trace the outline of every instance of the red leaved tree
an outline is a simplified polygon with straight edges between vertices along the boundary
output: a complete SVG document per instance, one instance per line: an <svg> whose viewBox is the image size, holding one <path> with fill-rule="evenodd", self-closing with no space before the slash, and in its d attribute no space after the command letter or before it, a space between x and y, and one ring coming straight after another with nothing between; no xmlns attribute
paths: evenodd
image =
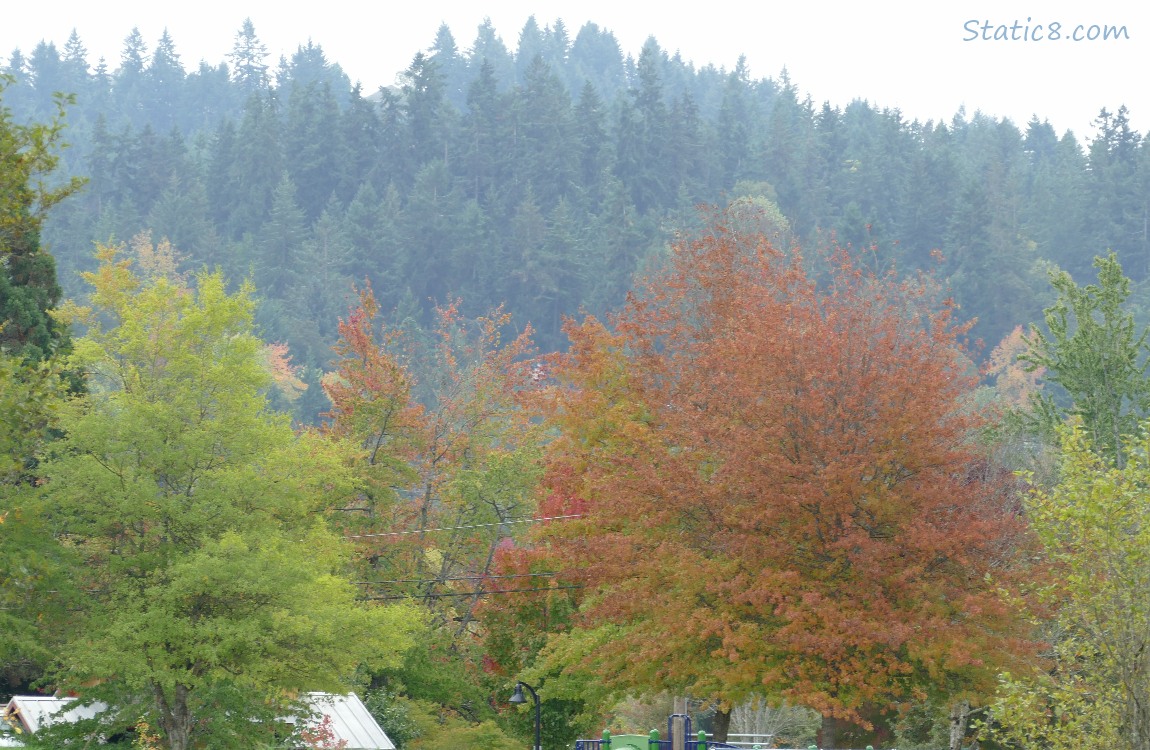
<svg viewBox="0 0 1150 750"><path fill-rule="evenodd" d="M310 724L300 729L300 736L306 748L310 750L345 750L348 745L347 739L337 739L332 720L330 716L324 715L321 721L315 724Z"/></svg>
<svg viewBox="0 0 1150 750"><path fill-rule="evenodd" d="M622 691L673 689L710 697L727 707L753 693L792 700L838 718L866 724L862 711L918 697L965 705L990 691L1001 663L1027 648L1014 615L996 592L1010 582L1024 530L1012 507L1010 477L987 468L974 438L981 419L971 400L977 374L960 346L965 331L948 304L933 304L925 285L864 272L846 251L832 252L822 279L811 278L798 251L781 252L760 235L737 232L720 211L704 235L675 245L666 270L640 285L610 331L593 319L567 329L572 342L550 404L550 423L558 432L547 457L545 516L579 511L586 517L542 529L543 553L587 583L580 630L555 643L554 658L573 659Z"/></svg>

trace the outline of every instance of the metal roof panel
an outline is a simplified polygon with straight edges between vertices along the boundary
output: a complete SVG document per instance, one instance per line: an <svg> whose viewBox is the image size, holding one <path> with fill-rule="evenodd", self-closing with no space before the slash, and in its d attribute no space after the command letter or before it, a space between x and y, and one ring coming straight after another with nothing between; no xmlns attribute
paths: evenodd
<svg viewBox="0 0 1150 750"><path fill-rule="evenodd" d="M13 696L5 709L5 718L15 714L24 726L25 730L33 734L43 727L51 725L60 721L71 722L92 718L107 708L106 704L95 702L89 705L66 708L71 704L76 703L77 699L73 698L46 696Z"/></svg>
<svg viewBox="0 0 1150 750"><path fill-rule="evenodd" d="M347 740L347 750L395 750L395 746L368 711L361 699L356 694L338 695L323 693L307 693L308 702L317 713L330 717L332 730L336 742Z"/></svg>

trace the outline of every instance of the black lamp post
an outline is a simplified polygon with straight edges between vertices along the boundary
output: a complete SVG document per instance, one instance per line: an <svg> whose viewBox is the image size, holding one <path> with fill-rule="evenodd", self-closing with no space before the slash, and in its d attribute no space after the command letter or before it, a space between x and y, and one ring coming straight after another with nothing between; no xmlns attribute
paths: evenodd
<svg viewBox="0 0 1150 750"><path fill-rule="evenodd" d="M527 702L522 689L525 688L530 692L534 702L534 750L542 750L541 741L541 726L540 701L536 690L529 685L523 682L517 682L513 694L508 701L513 704L521 704Z"/></svg>

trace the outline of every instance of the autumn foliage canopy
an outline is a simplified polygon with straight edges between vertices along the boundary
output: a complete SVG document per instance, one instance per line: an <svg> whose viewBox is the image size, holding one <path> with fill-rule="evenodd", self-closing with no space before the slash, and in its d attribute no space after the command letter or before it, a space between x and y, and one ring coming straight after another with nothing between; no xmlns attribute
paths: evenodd
<svg viewBox="0 0 1150 750"><path fill-rule="evenodd" d="M977 381L950 306L932 301L928 285L865 272L847 250L834 250L817 264L826 269L816 279L799 252L775 249L764 237L734 230L729 214L720 212L705 234L675 245L665 270L641 284L610 328L591 318L567 328L572 344L546 406L557 437L549 446L542 515L584 514L540 529L541 555L585 585L580 628L552 642L553 654L581 652L582 664L621 689L683 689L730 704L753 692L798 702L826 713L858 721L861 707L886 706L908 698L991 692L996 669L1026 647L995 590L1008 584L1022 530L1010 504L1009 475L993 472L981 457L974 437L981 420L970 399Z"/></svg>

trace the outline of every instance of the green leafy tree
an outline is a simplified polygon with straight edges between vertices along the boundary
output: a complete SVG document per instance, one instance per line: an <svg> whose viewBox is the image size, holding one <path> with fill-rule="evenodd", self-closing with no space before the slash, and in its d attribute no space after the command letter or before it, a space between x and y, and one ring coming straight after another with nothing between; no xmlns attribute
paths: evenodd
<svg viewBox="0 0 1150 750"><path fill-rule="evenodd" d="M0 106L0 416L0 680L7 691L25 687L39 675L50 656L52 639L67 630L63 591L70 589L61 565L62 550L54 545L45 525L37 517L34 484L38 477L37 456L51 436L50 419L64 398L66 381L55 357L68 349L67 327L50 316L61 292L57 282L54 259L41 248L40 231L46 211L80 187L81 180L57 181L51 177L58 163L65 98L56 98L56 116L46 124L18 125L7 107ZM0 100L10 82L0 76Z"/></svg>
<svg viewBox="0 0 1150 750"><path fill-rule="evenodd" d="M166 748L250 746L270 739L274 718L292 709L288 696L303 690L343 691L360 665L378 668L395 662L409 645L421 619L405 606L370 607L356 601L356 589L345 579L345 547L326 525L327 509L353 494L341 443L293 432L287 417L270 411L264 394L274 379L261 359L262 343L252 334L253 292L249 284L229 295L220 274L199 274L191 288L166 275L138 276L107 247L99 252L100 268L86 277L93 287L91 308L68 306L68 317L87 326L87 334L77 341L71 364L88 375L89 393L66 404L58 422L65 435L43 465L46 519L81 563L73 575L86 594L81 606L83 621L61 653L54 677L56 686L111 705L107 720L133 725L142 716L161 731Z"/></svg>
<svg viewBox="0 0 1150 750"><path fill-rule="evenodd" d="M65 106L69 100L59 96L55 118L47 123L23 125L16 122L10 109L0 104L0 349L32 361L42 360L60 347L66 336L65 329L47 313L58 301L61 291L56 279L55 262L41 247L40 232L46 211L82 186L82 179L58 180L51 178L59 160ZM0 102L12 79L0 76Z"/></svg>
<svg viewBox="0 0 1150 750"><path fill-rule="evenodd" d="M1031 371L1044 367L1046 380L1061 387L1063 394L1037 393L1032 401L1029 423L1048 434L1069 415L1079 417L1094 449L1120 464L1125 461L1123 437L1136 434L1139 420L1150 407L1150 380L1146 372L1147 330L1137 331L1132 313L1125 306L1130 295L1130 279L1125 276L1115 253L1095 259L1099 283L1081 287L1064 271L1052 271L1049 277L1058 297L1054 305L1043 312L1048 334L1033 326L1028 340L1029 350L1020 357Z"/></svg>
<svg viewBox="0 0 1150 750"><path fill-rule="evenodd" d="M54 544L49 529L37 512L38 501L33 483L38 473L35 458L51 435L48 427L51 416L64 399L64 382L56 365L50 362L30 364L0 352L0 464L0 689L8 693L23 691L42 674L62 633L69 631L68 592L72 590L64 563L67 552Z"/></svg>
<svg viewBox="0 0 1150 750"><path fill-rule="evenodd" d="M1140 436L1123 438L1118 448L1128 459L1121 469L1092 443L1091 430L1078 418L1060 430L1062 454L1059 481L1050 491L1034 490L1026 500L1026 514L1059 575L1044 593L1056 610L1050 628L1053 644L1051 664L1030 674L1004 674L1000 697L992 712L999 738L1012 740L1018 746L1067 750L1080 747L1087 736L1093 746L1122 750L1150 749L1150 608L1145 593L1150 584L1150 530L1144 520L1150 515L1150 498L1145 491L1150 479L1150 440L1144 423Z"/></svg>

